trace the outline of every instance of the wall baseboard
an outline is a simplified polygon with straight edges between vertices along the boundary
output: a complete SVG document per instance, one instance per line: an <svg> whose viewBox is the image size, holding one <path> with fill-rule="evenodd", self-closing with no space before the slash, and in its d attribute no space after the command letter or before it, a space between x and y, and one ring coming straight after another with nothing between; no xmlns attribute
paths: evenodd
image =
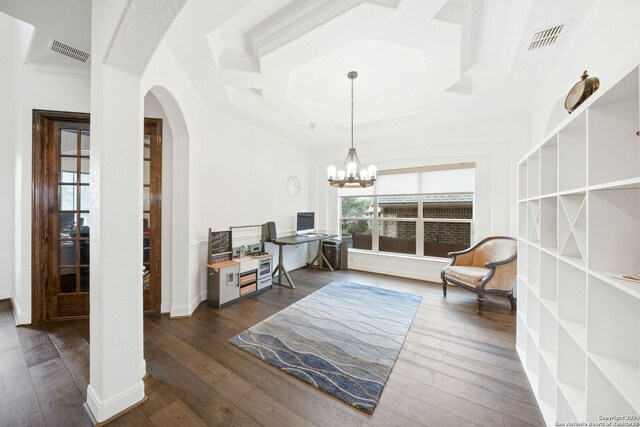
<svg viewBox="0 0 640 427"><path fill-rule="evenodd" d="M145 398L144 389L144 384L141 379L138 383L126 390L104 401L100 399L90 383L87 389L87 399L86 404L93 417L98 423L109 419L139 402Z"/></svg>
<svg viewBox="0 0 640 427"><path fill-rule="evenodd" d="M418 280L420 280L437 283L441 283L441 277L438 275L425 273L421 274L416 273L405 270L386 267L379 267L368 264L364 265L356 263L350 263L348 267L349 270L354 270L375 273Z"/></svg>
<svg viewBox="0 0 640 427"><path fill-rule="evenodd" d="M31 315L28 313L23 313L16 299L17 298L12 297L11 300L13 311L14 318L16 325L26 325L31 324Z"/></svg>
<svg viewBox="0 0 640 427"><path fill-rule="evenodd" d="M166 313L170 313L171 309L171 303L162 303L160 308L160 312L163 314Z"/></svg>
<svg viewBox="0 0 640 427"><path fill-rule="evenodd" d="M6 290L4 291L0 291L0 300L9 299L12 297L12 293L11 290Z"/></svg>

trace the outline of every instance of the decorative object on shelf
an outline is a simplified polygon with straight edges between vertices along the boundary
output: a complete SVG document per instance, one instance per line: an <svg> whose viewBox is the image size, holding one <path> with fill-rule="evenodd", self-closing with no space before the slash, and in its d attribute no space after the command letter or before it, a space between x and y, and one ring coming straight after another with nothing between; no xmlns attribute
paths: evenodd
<svg viewBox="0 0 640 427"><path fill-rule="evenodd" d="M582 75L580 81L573 86L567 95L565 101L565 107L570 115L575 109L576 109L598 89L600 85L599 77L589 77L586 69Z"/></svg>
<svg viewBox="0 0 640 427"><path fill-rule="evenodd" d="M294 197L298 195L300 191L300 181L298 177L296 176L290 176L287 181L287 189L289 193L292 197Z"/></svg>
<svg viewBox="0 0 640 427"><path fill-rule="evenodd" d="M612 278L616 279L623 280L640 284L640 273L638 274L631 274L619 276L612 276Z"/></svg>
<svg viewBox="0 0 640 427"><path fill-rule="evenodd" d="M640 131L637 131L636 134L638 136L640 136Z"/></svg>
<svg viewBox="0 0 640 427"><path fill-rule="evenodd" d="M354 114L353 110L354 100L354 80L359 74L355 71L351 71L346 75L351 81L351 147L346 157L341 170L337 171L334 166L329 166L327 171L329 184L334 187L345 188L364 188L373 186L376 179L377 168L371 164L368 169L363 169L353 144L354 140L353 136L354 132Z"/></svg>

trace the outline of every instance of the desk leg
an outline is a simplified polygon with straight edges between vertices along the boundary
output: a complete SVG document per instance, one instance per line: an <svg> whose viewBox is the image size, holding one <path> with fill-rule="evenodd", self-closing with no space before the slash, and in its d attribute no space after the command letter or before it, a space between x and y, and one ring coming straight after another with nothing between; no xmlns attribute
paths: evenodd
<svg viewBox="0 0 640 427"><path fill-rule="evenodd" d="M283 245L279 245L279 262L277 267L273 274L275 275L275 272L278 271L278 285L283 286L282 279L283 273L286 278L291 288L296 288L286 269L284 265L283 256Z"/></svg>
<svg viewBox="0 0 640 427"><path fill-rule="evenodd" d="M318 252L316 256L314 258L309 264L309 267L314 267L314 265L316 261L320 256L322 248L322 240L319 240L318 243ZM320 263L318 261L318 267L320 267Z"/></svg>
<svg viewBox="0 0 640 427"><path fill-rule="evenodd" d="M327 265L331 272L335 271L334 269L322 252L321 251L320 255L324 261Z"/></svg>

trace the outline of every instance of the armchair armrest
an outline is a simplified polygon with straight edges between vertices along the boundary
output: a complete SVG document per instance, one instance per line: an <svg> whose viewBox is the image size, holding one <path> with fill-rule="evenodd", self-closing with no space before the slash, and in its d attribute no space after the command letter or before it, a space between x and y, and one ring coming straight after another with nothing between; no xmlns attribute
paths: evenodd
<svg viewBox="0 0 640 427"><path fill-rule="evenodd" d="M508 258L500 261L488 262L485 265L487 268L492 269L498 266L502 265L507 264L513 261L517 258L517 253L514 254Z"/></svg>

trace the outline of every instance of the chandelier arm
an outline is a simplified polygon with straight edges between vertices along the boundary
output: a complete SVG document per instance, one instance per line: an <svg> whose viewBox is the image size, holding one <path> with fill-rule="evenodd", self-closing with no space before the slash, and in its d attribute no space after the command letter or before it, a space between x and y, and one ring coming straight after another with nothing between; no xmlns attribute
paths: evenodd
<svg viewBox="0 0 640 427"><path fill-rule="evenodd" d="M354 79L351 79L351 147L353 150L354 142Z"/></svg>

